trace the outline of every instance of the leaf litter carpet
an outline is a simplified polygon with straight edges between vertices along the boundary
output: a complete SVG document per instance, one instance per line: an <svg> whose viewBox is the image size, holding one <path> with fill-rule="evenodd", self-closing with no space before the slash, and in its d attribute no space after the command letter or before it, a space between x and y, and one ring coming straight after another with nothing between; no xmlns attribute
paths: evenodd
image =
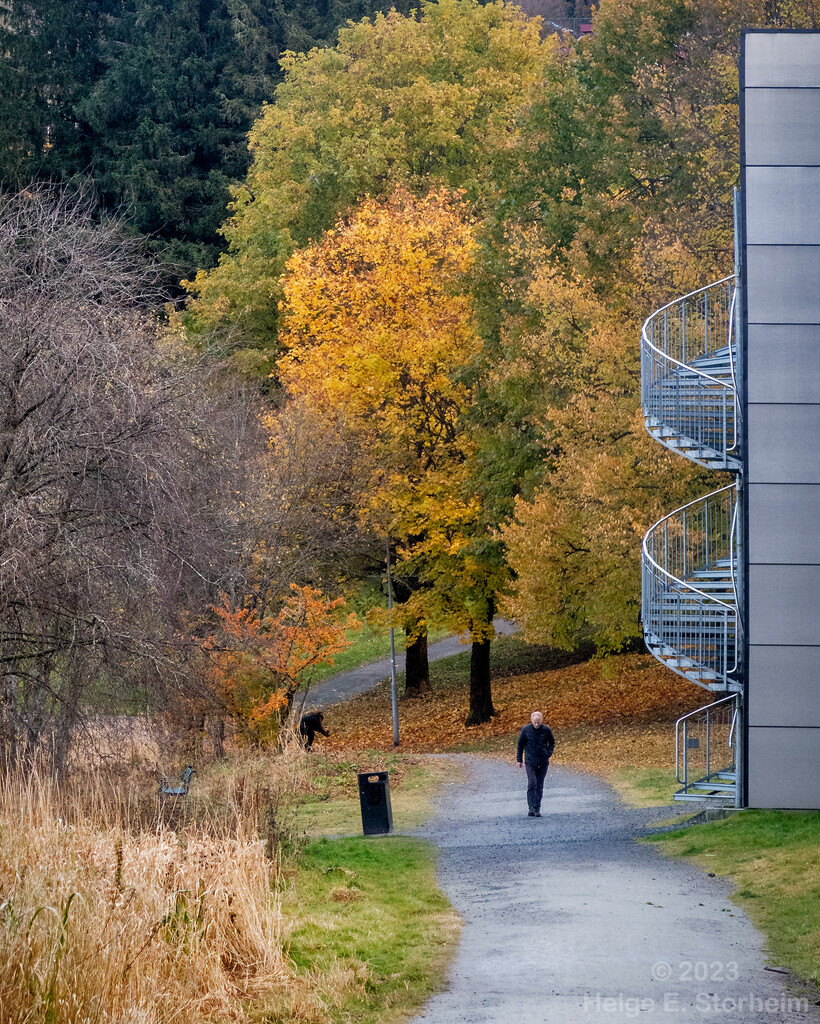
<svg viewBox="0 0 820 1024"><path fill-rule="evenodd" d="M674 739L672 727L678 717L710 701L707 692L679 677L644 654L627 654L595 659L564 667L493 678L493 698L496 714L488 723L468 728L464 726L469 700L469 679L436 683L436 665L431 665L432 694L400 701L401 750L408 752L438 752L457 749L471 749L514 756L514 738L534 710L540 710L556 735L556 761L599 773L623 766L643 768L669 764ZM327 723L333 735L325 744L334 751L392 748L392 728L389 684L383 683L376 689L329 711Z"/></svg>

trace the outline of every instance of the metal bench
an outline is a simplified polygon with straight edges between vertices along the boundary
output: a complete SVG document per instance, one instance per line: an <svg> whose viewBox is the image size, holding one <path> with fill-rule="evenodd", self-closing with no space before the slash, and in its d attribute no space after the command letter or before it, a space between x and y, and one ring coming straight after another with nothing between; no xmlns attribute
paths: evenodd
<svg viewBox="0 0 820 1024"><path fill-rule="evenodd" d="M159 794L162 796L183 796L187 795L189 789L191 778L196 772L189 764L180 776L168 777L162 776L159 780Z"/></svg>

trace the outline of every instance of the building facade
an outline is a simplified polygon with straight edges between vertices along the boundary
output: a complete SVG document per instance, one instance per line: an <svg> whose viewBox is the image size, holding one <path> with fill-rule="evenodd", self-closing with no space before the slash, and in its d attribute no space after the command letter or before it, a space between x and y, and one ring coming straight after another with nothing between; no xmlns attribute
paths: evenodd
<svg viewBox="0 0 820 1024"><path fill-rule="evenodd" d="M749 30L743 36L740 73L741 182L736 204L736 263L734 275L674 301L648 318L642 335L642 397L646 427L661 444L716 472L716 490L665 517L648 532L643 551L643 626L648 649L675 672L713 692L709 704L681 720L677 728L678 799L710 799L761 808L820 808L820 32Z"/></svg>

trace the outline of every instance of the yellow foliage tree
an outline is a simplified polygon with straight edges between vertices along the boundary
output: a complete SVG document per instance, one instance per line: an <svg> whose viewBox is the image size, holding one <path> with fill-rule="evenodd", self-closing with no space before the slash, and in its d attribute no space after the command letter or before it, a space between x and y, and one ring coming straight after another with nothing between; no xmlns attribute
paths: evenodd
<svg viewBox="0 0 820 1024"><path fill-rule="evenodd" d="M298 252L289 260L284 285L283 355L276 373L290 393L305 398L323 413L344 414L349 428L359 436L373 471L392 484L396 473L408 481L463 460L465 442L458 425L469 391L454 375L481 349L474 329L470 297L463 283L473 264L476 247L472 229L457 198L438 190L419 200L400 188L385 203L367 199L349 221L325 233L322 241Z"/></svg>
<svg viewBox="0 0 820 1024"><path fill-rule="evenodd" d="M285 281L283 340L285 351L277 372L288 391L327 415L341 416L358 442L362 516L366 523L412 545L423 510L432 504L451 510L454 521L465 513L460 490L469 444L460 422L470 391L457 375L481 349L464 280L472 267L476 246L471 228L457 197L437 191L419 200L401 188L386 202L366 200L351 219L325 234L322 241L293 255Z"/></svg>
<svg viewBox="0 0 820 1024"><path fill-rule="evenodd" d="M322 241L296 253L289 261L284 282L282 341L285 352L276 374L291 394L313 404L322 415L341 415L360 446L361 513L365 523L395 538L406 574L423 582L405 606L411 628L433 605L454 624L469 626L475 642L487 643L492 615L493 574L476 571L468 555L480 523L480 502L469 486L469 461L473 448L463 416L472 396L465 374L482 349L467 283L478 251L473 229L461 197L439 189L420 199L401 187L385 201L365 200L352 217L324 234Z"/></svg>
<svg viewBox="0 0 820 1024"><path fill-rule="evenodd" d="M520 113L539 84L544 65L555 57L554 39L542 37L540 19L530 19L514 4L473 0L422 0L417 11L407 17L394 10L340 29L337 45L282 57L285 79L248 136L253 160L245 183L235 188L230 220L222 228L230 247L214 270L200 272L189 287L196 296L191 317L199 330L229 326L235 343L240 340L243 365L271 354L279 322L277 307L284 265L293 252L315 240L366 196L385 198L401 183L420 195L434 185L461 189L478 212L492 206L496 198L495 171L515 160L514 146Z"/></svg>

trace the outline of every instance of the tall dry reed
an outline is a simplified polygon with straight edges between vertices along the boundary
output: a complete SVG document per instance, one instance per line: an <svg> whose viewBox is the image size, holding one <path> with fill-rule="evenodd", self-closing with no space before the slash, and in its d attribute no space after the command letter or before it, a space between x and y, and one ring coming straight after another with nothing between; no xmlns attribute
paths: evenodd
<svg viewBox="0 0 820 1024"><path fill-rule="evenodd" d="M260 806L258 785L249 796L247 778L226 777L212 780L213 803L201 800L202 815L186 813L181 828L172 806L159 806L155 792L109 785L99 778L76 779L63 787L36 773L25 780L11 771L0 783L0 1020L5 1024L87 1024L91 1022L153 1024L241 1020L244 1006L266 991L287 986L291 969L282 945L286 937L277 891L277 842L268 832L276 827L274 812Z"/></svg>

